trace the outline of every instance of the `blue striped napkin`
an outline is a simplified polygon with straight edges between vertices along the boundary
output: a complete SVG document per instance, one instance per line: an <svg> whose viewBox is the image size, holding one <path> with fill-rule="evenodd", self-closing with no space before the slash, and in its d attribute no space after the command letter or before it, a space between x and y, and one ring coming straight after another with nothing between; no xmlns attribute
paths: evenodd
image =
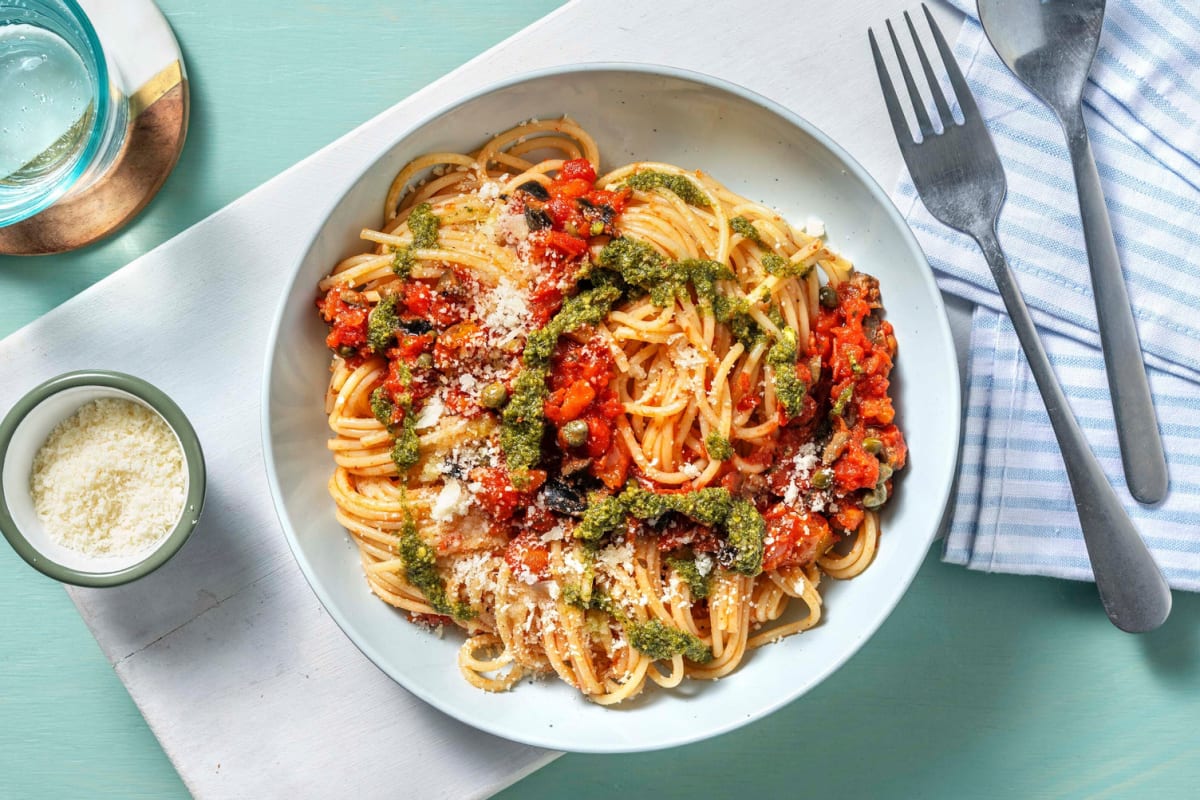
<svg viewBox="0 0 1200 800"><path fill-rule="evenodd" d="M1172 487L1166 502L1155 508L1140 507L1126 491L1104 369L1070 163L1061 131L1052 114L1008 72L973 18L967 20L955 50L1006 167L1009 189L999 234L1074 411L1106 473L1174 587L1200 591L1200 215L1200 15L1176 0L1110 0L1102 40L1085 98L1085 112L1145 354L1168 459ZM964 449L955 510L945 547L945 560L977 569L1091 580L1091 573L1062 462L1042 402L977 245L931 218L905 175L894 196L923 247L944 291L974 300ZM971 16L975 7L955 0Z"/></svg>

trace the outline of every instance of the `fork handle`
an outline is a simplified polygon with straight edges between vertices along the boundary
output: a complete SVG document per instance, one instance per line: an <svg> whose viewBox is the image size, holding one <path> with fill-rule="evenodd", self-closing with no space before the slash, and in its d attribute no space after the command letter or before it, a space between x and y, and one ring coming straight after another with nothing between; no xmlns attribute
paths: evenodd
<svg viewBox="0 0 1200 800"><path fill-rule="evenodd" d="M1126 480L1130 493L1141 503L1152 504L1160 502L1166 497L1168 486L1167 465L1144 365L1143 355L1096 165L1080 105L1076 105L1061 117L1072 161L1091 276L1101 342Z"/></svg>
<svg viewBox="0 0 1200 800"><path fill-rule="evenodd" d="M1172 602L1170 590L1153 558L1121 504L1089 447L1060 386L1000 244L994 226L974 235L989 265L1041 394L1062 454L1098 590L1106 612L1114 625L1127 632L1145 632L1158 628L1169 615Z"/></svg>

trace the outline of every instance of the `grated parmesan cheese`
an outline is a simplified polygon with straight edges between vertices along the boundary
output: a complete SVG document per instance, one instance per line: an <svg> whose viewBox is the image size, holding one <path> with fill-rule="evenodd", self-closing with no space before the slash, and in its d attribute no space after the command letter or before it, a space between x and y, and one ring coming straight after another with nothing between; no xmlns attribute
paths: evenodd
<svg viewBox="0 0 1200 800"><path fill-rule="evenodd" d="M808 442L798 449L791 462L786 467L791 470L792 479L785 488L783 499L785 504L789 506L795 506L800 496L800 488L797 481L808 480L820 460L814 443Z"/></svg>
<svg viewBox="0 0 1200 800"><path fill-rule="evenodd" d="M526 325L531 319L531 314L524 296L516 286L506 278L501 278L498 285L489 298L492 305L485 320L485 325L489 330L496 346L502 346L513 341L519 336L525 333Z"/></svg>
<svg viewBox="0 0 1200 800"><path fill-rule="evenodd" d="M434 427L440 419L445 409L444 403L440 393L432 395L421 410L415 422L415 429L422 430Z"/></svg>
<svg viewBox="0 0 1200 800"><path fill-rule="evenodd" d="M36 512L50 538L66 548L94 556L128 556L150 548L167 535L179 520L183 509L187 482L182 447L162 417L139 403L120 398L101 398L88 403L54 428L35 456L30 486Z"/></svg>
<svg viewBox="0 0 1200 800"><path fill-rule="evenodd" d="M466 513L473 499L470 493L464 491L459 481L452 477L446 477L444 484L433 504L430 513L431 518L439 522L448 522Z"/></svg>

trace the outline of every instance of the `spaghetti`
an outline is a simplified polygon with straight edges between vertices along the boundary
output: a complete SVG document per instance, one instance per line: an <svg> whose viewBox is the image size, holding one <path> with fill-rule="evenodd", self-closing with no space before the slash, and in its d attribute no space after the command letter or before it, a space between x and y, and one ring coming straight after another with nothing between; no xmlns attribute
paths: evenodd
<svg viewBox="0 0 1200 800"><path fill-rule="evenodd" d="M597 176L599 149L587 133L567 118L519 124L469 154L433 153L413 160L395 178L385 200L383 227L361 232L374 249L341 261L319 285L318 305L334 355L326 402L336 468L329 485L340 520L356 542L371 591L422 624L463 628L459 665L468 682L489 691L508 690L524 675L554 673L599 704L614 704L638 694L649 680L663 687L732 673L750 649L812 627L821 619L820 580L852 578L870 565L879 539L878 513L907 454L887 390L897 342L882 312L877 282L770 209L737 195L706 174L643 161ZM805 608L801 618L784 613L795 600Z"/></svg>

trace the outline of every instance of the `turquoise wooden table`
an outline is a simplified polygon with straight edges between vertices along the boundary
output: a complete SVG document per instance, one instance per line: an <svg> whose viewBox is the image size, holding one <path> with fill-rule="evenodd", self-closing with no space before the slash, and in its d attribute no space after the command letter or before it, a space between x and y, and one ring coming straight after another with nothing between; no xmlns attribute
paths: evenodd
<svg viewBox="0 0 1200 800"><path fill-rule="evenodd" d="M566 756L500 795L504 798L610 798L616 792L667 797L781 796L904 797L1194 796L1200 773L1200 597L1177 594L1174 616L1162 630L1139 639L1118 633L1104 618L1092 586L1040 579L976 574L942 564L932 553L905 599L875 637L846 666L806 697L764 721L709 742L662 753L625 756ZM237 0L160 0L183 46L193 87L192 132L179 167L159 197L133 226L104 244L70 256L29 260L0 258L0 335L7 334L553 8L556 0L360 2L248 3ZM0 557L0 798L85 797L110 798L185 797L187 792L59 585L34 573L5 547Z"/></svg>

